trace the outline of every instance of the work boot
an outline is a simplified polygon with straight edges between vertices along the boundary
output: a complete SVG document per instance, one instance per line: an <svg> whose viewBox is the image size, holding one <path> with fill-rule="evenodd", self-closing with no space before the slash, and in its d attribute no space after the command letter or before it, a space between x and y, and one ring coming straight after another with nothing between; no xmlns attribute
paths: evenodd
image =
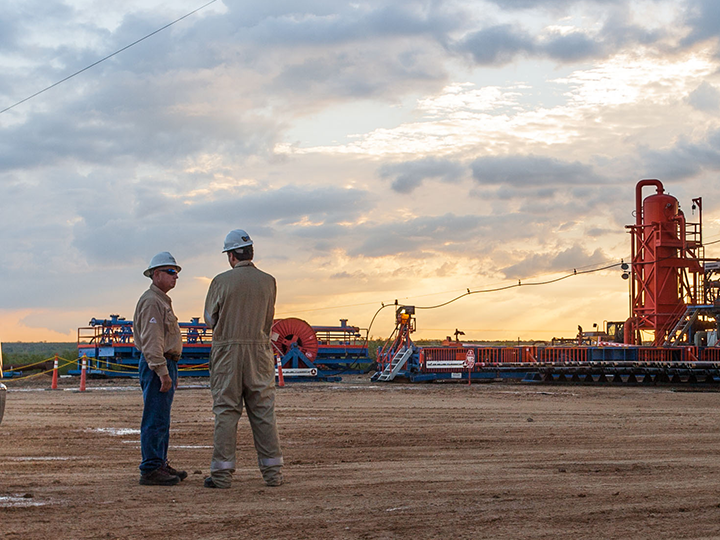
<svg viewBox="0 0 720 540"><path fill-rule="evenodd" d="M178 484L180 482L180 478L176 475L170 473L162 467L148 473L142 473L139 482L140 485L149 485L170 486Z"/></svg>
<svg viewBox="0 0 720 540"><path fill-rule="evenodd" d="M268 475L265 479L265 483L267 487L276 487L280 486L284 484L284 478L282 473L279 472L273 475Z"/></svg>
<svg viewBox="0 0 720 540"><path fill-rule="evenodd" d="M182 470L177 470L172 467L167 461L164 466L160 467L170 474L173 475L177 476L181 481L186 479L188 475L186 471Z"/></svg>
<svg viewBox="0 0 720 540"><path fill-rule="evenodd" d="M206 477L204 480L204 487L207 488L212 488L227 489L231 486L220 486L215 484L212 477Z"/></svg>

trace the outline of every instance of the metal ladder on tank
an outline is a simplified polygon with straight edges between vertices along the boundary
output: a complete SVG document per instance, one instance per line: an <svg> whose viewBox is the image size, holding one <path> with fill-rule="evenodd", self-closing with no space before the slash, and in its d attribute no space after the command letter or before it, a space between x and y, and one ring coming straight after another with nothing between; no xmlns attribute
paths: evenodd
<svg viewBox="0 0 720 540"><path fill-rule="evenodd" d="M378 381L392 381L400 370L402 369L413 352L413 348L404 346L396 352L391 361L384 369L378 378Z"/></svg>
<svg viewBox="0 0 720 540"><path fill-rule="evenodd" d="M663 345L666 346L675 346L679 344L682 337L687 334L696 320L701 312L713 307L710 305L688 305L684 313L673 328L669 333Z"/></svg>

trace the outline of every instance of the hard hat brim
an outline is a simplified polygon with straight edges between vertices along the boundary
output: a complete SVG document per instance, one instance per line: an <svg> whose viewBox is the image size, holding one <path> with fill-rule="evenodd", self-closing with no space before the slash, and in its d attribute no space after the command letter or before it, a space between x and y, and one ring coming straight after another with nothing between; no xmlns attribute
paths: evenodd
<svg viewBox="0 0 720 540"><path fill-rule="evenodd" d="M233 251L237 249L241 249L245 247L248 247L253 245L253 244L252 240L250 242L239 245L235 245L231 247L228 247L222 250L222 253L227 253L225 252Z"/></svg>
<svg viewBox="0 0 720 540"><path fill-rule="evenodd" d="M143 273L146 277L151 278L152 274L155 269L165 267L169 267L176 268L179 273L182 270L180 266L176 265L175 265L161 264L163 265L158 265L151 267L150 267L143 272Z"/></svg>

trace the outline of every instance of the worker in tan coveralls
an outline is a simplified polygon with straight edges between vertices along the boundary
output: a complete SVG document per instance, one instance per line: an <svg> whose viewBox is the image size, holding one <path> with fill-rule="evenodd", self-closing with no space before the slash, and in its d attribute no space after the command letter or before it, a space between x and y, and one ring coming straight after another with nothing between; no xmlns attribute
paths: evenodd
<svg viewBox="0 0 720 540"><path fill-rule="evenodd" d="M175 286L181 269L170 252L161 252L154 256L144 274L152 280L150 287L139 299L133 319L133 333L135 346L141 353L139 364L139 379L143 394L144 407L141 425L141 451L142 455L140 485L174 485L187 477L187 472L173 469L167 461L171 409L178 376L177 362L182 354L182 341L178 320L173 311L171 299L167 294Z"/></svg>
<svg viewBox="0 0 720 540"><path fill-rule="evenodd" d="M275 390L275 368L270 339L276 295L276 282L272 276L256 268L252 262L254 253L253 243L245 230L232 230L226 237L223 252L228 254L228 261L232 269L216 276L211 283L206 299L204 315L205 321L213 330L213 338L210 365L210 382L215 417L214 448L211 464L211 476L206 478L204 485L209 488L229 488L236 465L236 447L237 427L244 403L252 430L260 470L267 486L280 486L283 482L282 468L283 462L274 410Z"/></svg>

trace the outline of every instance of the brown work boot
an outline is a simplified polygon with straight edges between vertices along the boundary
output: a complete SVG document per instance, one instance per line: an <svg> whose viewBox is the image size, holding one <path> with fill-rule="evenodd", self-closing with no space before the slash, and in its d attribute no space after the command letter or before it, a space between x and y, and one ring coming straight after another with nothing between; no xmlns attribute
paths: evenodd
<svg viewBox="0 0 720 540"><path fill-rule="evenodd" d="M140 485L149 485L170 486L178 484L180 482L180 478L176 475L170 473L162 467L148 473L142 473L139 482Z"/></svg>
<svg viewBox="0 0 720 540"><path fill-rule="evenodd" d="M170 466L169 462L166 462L164 466L160 467L170 474L173 475L177 476L181 481L187 478L188 475L186 471L182 470L177 470Z"/></svg>
<svg viewBox="0 0 720 540"><path fill-rule="evenodd" d="M271 476L270 474L265 480L266 487L276 487L280 486L284 484L284 479L283 474L279 472Z"/></svg>
<svg viewBox="0 0 720 540"><path fill-rule="evenodd" d="M204 480L204 487L207 488L212 488L227 489L231 486L229 485L217 485L214 481L212 477L206 477Z"/></svg>

